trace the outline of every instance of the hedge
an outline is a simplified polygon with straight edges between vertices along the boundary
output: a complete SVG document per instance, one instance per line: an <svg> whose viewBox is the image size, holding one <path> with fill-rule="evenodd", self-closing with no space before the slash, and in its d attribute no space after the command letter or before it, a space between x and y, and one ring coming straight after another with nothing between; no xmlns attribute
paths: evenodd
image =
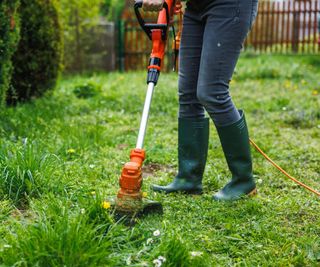
<svg viewBox="0 0 320 267"><path fill-rule="evenodd" d="M21 37L18 48L13 57L13 61L14 69L10 88L7 100L11 103L28 100L33 97L37 97L42 96L45 92L54 88L61 69L62 47L62 35L61 26L59 20L59 15L56 0L21 0L19 11L21 23Z"/></svg>
<svg viewBox="0 0 320 267"><path fill-rule="evenodd" d="M10 83L12 72L12 65L11 60L12 56L16 49L19 39L19 26L17 13L17 9L19 4L19 0L2 0L0 7L0 108L2 107L5 101L7 91Z"/></svg>

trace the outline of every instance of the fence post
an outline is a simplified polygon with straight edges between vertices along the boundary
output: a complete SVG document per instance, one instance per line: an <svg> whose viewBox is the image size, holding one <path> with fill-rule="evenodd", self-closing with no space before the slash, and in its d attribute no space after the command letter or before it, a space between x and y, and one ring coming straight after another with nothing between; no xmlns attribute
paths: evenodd
<svg viewBox="0 0 320 267"><path fill-rule="evenodd" d="M119 19L118 22L118 67L121 72L125 70L124 66L125 56L124 38L124 21L121 19Z"/></svg>
<svg viewBox="0 0 320 267"><path fill-rule="evenodd" d="M300 12L296 10L296 6L294 2L293 20L293 28L292 45L292 51L293 53L297 53L299 49L299 41L300 23Z"/></svg>
<svg viewBox="0 0 320 267"><path fill-rule="evenodd" d="M83 50L81 46L80 21L79 16L79 12L77 7L74 12L75 12L75 33L76 51L76 58L75 56L76 62L74 62L76 69L81 72L83 71L83 60L82 55L83 57Z"/></svg>

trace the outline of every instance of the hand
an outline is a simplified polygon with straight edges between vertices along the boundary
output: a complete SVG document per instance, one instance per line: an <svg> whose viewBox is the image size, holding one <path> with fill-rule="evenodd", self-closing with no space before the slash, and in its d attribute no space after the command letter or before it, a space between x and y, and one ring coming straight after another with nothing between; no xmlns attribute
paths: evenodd
<svg viewBox="0 0 320 267"><path fill-rule="evenodd" d="M165 0L143 0L143 10L146 11L159 11L163 8L163 4Z"/></svg>

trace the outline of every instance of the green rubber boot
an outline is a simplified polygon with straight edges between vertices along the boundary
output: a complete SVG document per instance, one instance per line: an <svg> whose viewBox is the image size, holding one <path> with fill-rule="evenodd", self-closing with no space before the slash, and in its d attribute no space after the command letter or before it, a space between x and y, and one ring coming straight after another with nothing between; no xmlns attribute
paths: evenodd
<svg viewBox="0 0 320 267"><path fill-rule="evenodd" d="M253 178L252 169L252 161L250 148L248 131L245 118L243 111L239 111L241 118L240 120L230 125L221 127L216 126L229 169L232 174L232 179L228 184L212 197L216 200L223 201L234 200L238 199L245 195L252 195L256 193L256 186Z"/></svg>
<svg viewBox="0 0 320 267"><path fill-rule="evenodd" d="M209 118L179 118L178 139L178 149L179 169L178 173L173 182L165 186L153 185L152 188L154 191L167 193L178 192L183 192L191 194L202 194L202 180L207 158L209 133Z"/></svg>

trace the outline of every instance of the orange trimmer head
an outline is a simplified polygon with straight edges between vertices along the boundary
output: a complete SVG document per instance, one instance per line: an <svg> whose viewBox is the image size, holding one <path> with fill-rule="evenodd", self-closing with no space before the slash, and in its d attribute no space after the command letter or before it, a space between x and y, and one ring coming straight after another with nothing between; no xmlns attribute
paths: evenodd
<svg viewBox="0 0 320 267"><path fill-rule="evenodd" d="M141 191L142 181L142 168L143 162L145 158L145 150L136 148L131 151L130 156L130 161L125 164L122 170L121 175L119 180L120 188L116 197L113 202L115 209L116 217L120 219L124 217L127 222L134 222L135 218L154 213L162 214L163 212L162 206L160 203L143 198L143 195Z"/></svg>

